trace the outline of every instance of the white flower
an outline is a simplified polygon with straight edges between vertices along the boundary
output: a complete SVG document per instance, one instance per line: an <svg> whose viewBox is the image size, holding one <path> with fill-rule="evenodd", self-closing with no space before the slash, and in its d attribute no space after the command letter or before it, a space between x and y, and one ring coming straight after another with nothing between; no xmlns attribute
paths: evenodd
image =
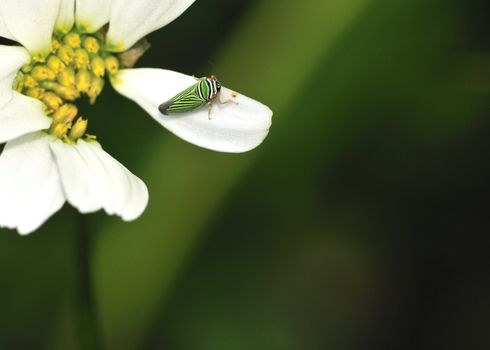
<svg viewBox="0 0 490 350"><path fill-rule="evenodd" d="M195 0L0 0L0 36L18 42L21 46L0 46L0 143L7 143L0 157L0 226L15 229L23 235L34 231L67 201L82 213L88 213L103 209L110 215L118 215L127 221L136 219L144 210L148 201L148 192L144 183L102 149L94 137L86 133L87 121L78 116L76 101L82 95L88 96L93 104L104 86L104 76L108 76L115 89L123 95L135 101L159 123L179 137L196 145L221 152L245 152L258 146L265 138L271 124L272 113L269 108L251 99L225 88L221 89L219 100L234 103L216 104L177 116L162 115L157 107L197 81L194 77L162 69L120 69L123 55L149 33L170 23L189 7Z"/></svg>

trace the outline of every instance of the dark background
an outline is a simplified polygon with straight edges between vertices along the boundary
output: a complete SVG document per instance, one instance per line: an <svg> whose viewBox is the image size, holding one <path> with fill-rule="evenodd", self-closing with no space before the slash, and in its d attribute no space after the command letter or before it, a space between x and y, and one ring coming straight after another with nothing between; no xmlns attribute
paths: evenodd
<svg viewBox="0 0 490 350"><path fill-rule="evenodd" d="M143 217L129 224L100 213L81 218L68 205L37 232L26 238L2 229L0 236L0 349L75 349L82 322L77 291L77 230L84 229L91 240L90 255L100 339L105 349L233 350L490 349L489 209L490 181L490 43L489 6L486 1L440 0L293 0L199 0L175 22L148 37L153 46L137 66L161 67L199 76L216 74L223 84L265 103L275 112L271 133L260 148L244 155L219 154L192 146L165 131L133 103L106 89L95 107L83 111L90 119L90 130L112 154L147 183L151 200Z"/></svg>

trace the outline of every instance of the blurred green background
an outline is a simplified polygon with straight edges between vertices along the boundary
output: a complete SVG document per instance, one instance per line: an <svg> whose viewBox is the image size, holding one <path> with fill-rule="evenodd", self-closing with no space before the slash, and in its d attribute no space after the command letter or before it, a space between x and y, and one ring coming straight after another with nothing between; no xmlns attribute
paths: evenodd
<svg viewBox="0 0 490 350"><path fill-rule="evenodd" d="M81 217L68 205L37 232L26 238L4 229L0 233L0 349L75 349L84 333L84 309L77 291L77 231L81 225L90 240L90 268L101 349L235 350L478 349L490 349L489 208L490 182L490 31L488 2L455 0L301 0L198 0L182 17L149 37L153 46L137 66L161 67L199 76L215 74L227 86L267 104L275 113L271 133L261 147L244 155L219 154L187 144L161 128L137 106L107 88L96 105L83 113L90 118L90 128L107 150L147 183L151 202L141 219L129 224L102 213Z"/></svg>

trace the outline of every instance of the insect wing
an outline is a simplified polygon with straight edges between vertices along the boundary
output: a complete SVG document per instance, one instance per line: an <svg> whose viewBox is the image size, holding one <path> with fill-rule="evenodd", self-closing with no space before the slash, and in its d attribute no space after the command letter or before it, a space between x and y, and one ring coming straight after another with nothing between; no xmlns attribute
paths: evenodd
<svg viewBox="0 0 490 350"><path fill-rule="evenodd" d="M162 114L169 115L179 114L189 112L199 108L205 104L208 100L203 99L198 92L199 84L202 82L197 82L188 88L178 94L169 100L163 103L159 106L159 110Z"/></svg>

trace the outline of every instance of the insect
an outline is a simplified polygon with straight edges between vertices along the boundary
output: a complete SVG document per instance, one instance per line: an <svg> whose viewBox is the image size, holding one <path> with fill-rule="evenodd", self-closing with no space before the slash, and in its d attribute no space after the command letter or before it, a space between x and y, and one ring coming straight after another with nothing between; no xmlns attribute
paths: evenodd
<svg viewBox="0 0 490 350"><path fill-rule="evenodd" d="M159 110L162 114L169 115L174 115L193 111L207 104L210 104L218 95L221 89L221 84L216 77L212 76L199 79L195 84L194 84L159 106Z"/></svg>

